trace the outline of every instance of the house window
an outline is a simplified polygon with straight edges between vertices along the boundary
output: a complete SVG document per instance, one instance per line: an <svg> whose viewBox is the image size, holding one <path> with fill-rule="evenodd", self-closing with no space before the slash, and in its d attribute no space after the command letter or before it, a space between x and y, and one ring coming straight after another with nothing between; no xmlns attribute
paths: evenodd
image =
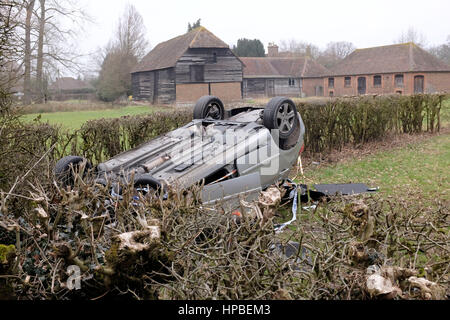
<svg viewBox="0 0 450 320"><path fill-rule="evenodd" d="M294 85L295 87L295 79L291 78L289 78L289 86L293 87Z"/></svg>
<svg viewBox="0 0 450 320"><path fill-rule="evenodd" d="M402 95L402 91L401 90L397 90L396 93L397 94Z"/></svg>
<svg viewBox="0 0 450 320"><path fill-rule="evenodd" d="M330 88L334 88L334 78L328 78L328 87Z"/></svg>
<svg viewBox="0 0 450 320"><path fill-rule="evenodd" d="M404 79L403 74L399 74L395 75L395 86L398 87L403 87L404 83Z"/></svg>
<svg viewBox="0 0 450 320"><path fill-rule="evenodd" d="M382 83L382 79L380 75L375 75L373 78L373 86L376 87L381 87Z"/></svg>
<svg viewBox="0 0 450 320"><path fill-rule="evenodd" d="M204 66L202 65L191 65L190 68L190 78L191 82L203 82L204 80Z"/></svg>
<svg viewBox="0 0 450 320"><path fill-rule="evenodd" d="M345 77L344 83L345 87L350 87L351 85L351 77Z"/></svg>
<svg viewBox="0 0 450 320"><path fill-rule="evenodd" d="M213 52L213 63L217 63L217 53L215 52Z"/></svg>
<svg viewBox="0 0 450 320"><path fill-rule="evenodd" d="M329 96L332 97L334 96L334 91L329 91Z"/></svg>

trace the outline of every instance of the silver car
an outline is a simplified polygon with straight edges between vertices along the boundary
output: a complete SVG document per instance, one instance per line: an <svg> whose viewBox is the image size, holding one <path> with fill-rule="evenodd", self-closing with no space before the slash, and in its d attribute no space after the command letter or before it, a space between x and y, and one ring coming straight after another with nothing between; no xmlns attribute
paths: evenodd
<svg viewBox="0 0 450 320"><path fill-rule="evenodd" d="M229 209L236 207L243 196L249 201L258 196L259 192L279 181L288 178L289 171L295 164L304 147L303 140L305 129L302 119L292 100L284 97L274 97L265 107L243 107L227 110L220 99L213 96L204 96L198 100L194 108L192 121L184 126L149 141L133 149L120 154L94 168L97 181L104 183L109 180L116 181L129 181L133 176L134 188L146 194L151 190L159 192L166 190L168 186L185 189L197 184L203 184L202 199L205 205L221 202ZM76 166L86 159L80 157L70 156L62 159L54 166L57 179L67 184L73 171L70 166Z"/></svg>

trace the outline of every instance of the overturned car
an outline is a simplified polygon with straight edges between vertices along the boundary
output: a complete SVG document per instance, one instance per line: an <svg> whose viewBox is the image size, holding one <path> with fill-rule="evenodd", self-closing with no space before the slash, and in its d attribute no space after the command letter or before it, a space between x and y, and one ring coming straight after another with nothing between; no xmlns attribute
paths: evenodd
<svg viewBox="0 0 450 320"><path fill-rule="evenodd" d="M255 199L261 191L277 182L287 178L290 170L296 162L304 147L303 140L305 129L302 119L292 100L284 97L275 97L264 107L240 107L226 111L221 100L213 96L204 96L198 100L194 108L192 121L184 126L149 141L133 149L120 154L103 163L98 164L93 170L97 182L106 185L107 181L128 183L132 179L134 188L144 195L148 193L164 194L169 186L184 189L197 184L204 185L202 192L202 201L204 205L222 203L225 209L231 210L239 205L239 199L244 198L248 201ZM56 178L65 185L73 181L74 169L85 161L90 166L86 159L76 156L68 156L58 161L55 167ZM120 194L120 189L112 188L111 193Z"/></svg>

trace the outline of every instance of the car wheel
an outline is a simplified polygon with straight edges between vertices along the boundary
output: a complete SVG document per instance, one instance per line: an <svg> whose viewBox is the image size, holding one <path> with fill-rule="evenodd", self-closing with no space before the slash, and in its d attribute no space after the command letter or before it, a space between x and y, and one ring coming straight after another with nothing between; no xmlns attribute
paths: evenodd
<svg viewBox="0 0 450 320"><path fill-rule="evenodd" d="M86 162L84 175L86 171L92 168L92 166L88 160L82 157L76 156L66 156L58 161L55 166L54 171L55 176L57 180L64 186L73 186L75 181L74 172L78 172L80 167L83 162Z"/></svg>
<svg viewBox="0 0 450 320"><path fill-rule="evenodd" d="M202 96L197 102L194 108L193 119L203 119L210 118L214 120L223 120L225 117L225 110L222 101L218 97L212 96Z"/></svg>
<svg viewBox="0 0 450 320"><path fill-rule="evenodd" d="M162 184L156 179L150 175L146 174L144 174L136 178L134 184L134 186L135 190L144 195L148 194L151 190L155 191L156 195L160 195L163 188Z"/></svg>
<svg viewBox="0 0 450 320"><path fill-rule="evenodd" d="M286 139L297 129L298 123L296 116L297 111L294 102L290 99L283 97L276 97L271 99L264 110L263 119L264 126L269 129L278 129L280 139Z"/></svg>

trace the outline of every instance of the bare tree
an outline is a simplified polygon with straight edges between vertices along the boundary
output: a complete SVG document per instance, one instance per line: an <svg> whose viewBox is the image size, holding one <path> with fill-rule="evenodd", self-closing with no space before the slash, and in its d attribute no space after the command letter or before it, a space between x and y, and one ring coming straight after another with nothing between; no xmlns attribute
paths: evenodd
<svg viewBox="0 0 450 320"><path fill-rule="evenodd" d="M326 49L322 52L318 58L318 62L328 68L332 67L351 53L357 48L352 44L354 43L343 41L333 42L328 43Z"/></svg>
<svg viewBox="0 0 450 320"><path fill-rule="evenodd" d="M133 5L128 4L118 22L117 30L114 39L103 49L99 60L100 66L99 78L97 84L98 93L100 98L107 101L112 101L122 96L131 94L131 72L133 68L145 54L149 45L146 36L146 31L142 17Z"/></svg>
<svg viewBox="0 0 450 320"><path fill-rule="evenodd" d="M21 35L19 34L18 27L21 20L21 16L23 7L23 3L16 0L9 1L7 0L0 3L0 88L9 92L16 83L20 76L19 73L22 65L18 62L22 57L21 42L20 44Z"/></svg>
<svg viewBox="0 0 450 320"><path fill-rule="evenodd" d="M42 104L44 95L43 74L44 50L44 44L45 22L45 18L46 14L45 5L46 0L39 0L40 6L39 28L38 41L37 65L36 73L37 97L37 102Z"/></svg>
<svg viewBox="0 0 450 320"><path fill-rule="evenodd" d="M128 55L132 55L139 59L141 59L147 52L148 47L149 43L146 37L146 31L142 17L134 6L130 4L127 4L125 11L123 15L119 20L117 30L117 44L121 50L125 52Z"/></svg>
<svg viewBox="0 0 450 320"><path fill-rule="evenodd" d="M314 59L318 57L320 53L320 49L314 44L302 41L298 41L294 39L288 40L282 40L280 43L280 52L284 52L284 56L308 56Z"/></svg>
<svg viewBox="0 0 450 320"><path fill-rule="evenodd" d="M402 33L395 41L394 39L394 43L405 43L412 42L419 46L420 47L425 48L427 44L427 41L425 36L414 28L415 27L409 27L407 31Z"/></svg>
<svg viewBox="0 0 450 320"><path fill-rule="evenodd" d="M80 73L81 71L79 59L82 55L76 52L71 48L64 44L76 39L76 30L81 29L82 25L85 21L91 21L90 17L79 7L77 2L73 0L39 0L39 12L35 12L38 22L37 56L36 67L36 78L37 100L39 102L44 101L45 89L44 72L48 74L53 73L59 73L59 69L65 69L73 72Z"/></svg>
<svg viewBox="0 0 450 320"><path fill-rule="evenodd" d="M26 7L25 33L25 39L24 62L25 67L24 76L24 103L27 104L31 103L31 53L32 55L31 48L31 27L32 29L31 21L35 3L35 0L26 1L25 9Z"/></svg>
<svg viewBox="0 0 450 320"><path fill-rule="evenodd" d="M434 55L445 63L450 66L450 34L447 38L447 39L446 43L428 48L429 52Z"/></svg>
<svg viewBox="0 0 450 320"><path fill-rule="evenodd" d="M55 73L61 69L79 73L81 70L78 58L82 55L73 50L73 44L68 43L75 41L77 32L85 21L92 20L78 6L78 2L73 0L5 0L0 2L2 10L2 21L7 16L9 25L14 25L15 29L9 48L9 77L16 75L19 70L22 75L24 96L23 103L30 104L33 96L37 96L37 101L41 102L44 96L46 83L45 79L50 73ZM8 16L3 14L8 12L6 8L10 8ZM4 65L1 72L5 73Z"/></svg>

